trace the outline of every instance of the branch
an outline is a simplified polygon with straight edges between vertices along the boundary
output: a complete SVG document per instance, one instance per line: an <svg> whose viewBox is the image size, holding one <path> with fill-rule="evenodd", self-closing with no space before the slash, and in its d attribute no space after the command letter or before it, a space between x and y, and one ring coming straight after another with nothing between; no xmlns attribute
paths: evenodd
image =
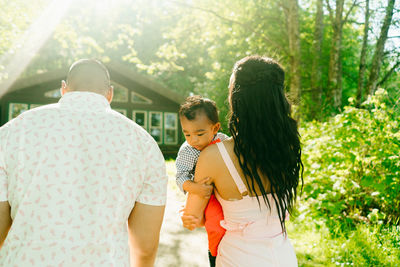
<svg viewBox="0 0 400 267"><path fill-rule="evenodd" d="M379 87L386 82L386 81L393 73L398 66L400 66L400 61L397 61L395 65L392 66L392 67L385 75L382 79L377 85Z"/></svg>
<svg viewBox="0 0 400 267"><path fill-rule="evenodd" d="M352 24L360 25L360 26L365 24L365 22L359 22L355 20L351 19L350 19L346 21Z"/></svg>
<svg viewBox="0 0 400 267"><path fill-rule="evenodd" d="M198 10L211 14L218 18L222 21L224 22L228 22L232 24L236 24L242 27L248 31L253 33L254 29L251 25L243 23L240 22L235 20L224 17L220 15L216 12L215 11L200 7L191 5L178 1L171 0L170 2L181 6L187 8L191 9ZM280 45L273 41L263 34L259 35L267 42L271 44L276 48L282 50L287 54L289 54L287 50L286 50Z"/></svg>
<svg viewBox="0 0 400 267"><path fill-rule="evenodd" d="M328 9L331 22L333 23L334 22L333 13L332 9L329 3L329 0L324 1L326 2L326 5Z"/></svg>
<svg viewBox="0 0 400 267"><path fill-rule="evenodd" d="M264 1L265 0L259 1L253 0L253 2L255 6L257 9L258 10L262 10L262 9L266 7L262 5L259 3Z"/></svg>
<svg viewBox="0 0 400 267"><path fill-rule="evenodd" d="M400 38L400 36L389 36L386 38Z"/></svg>
<svg viewBox="0 0 400 267"><path fill-rule="evenodd" d="M231 23L240 25L244 27L246 27L246 25L238 21L227 18L220 15L216 12L212 10L207 9L200 7L190 5L179 1L175 1L171 0L170 2L187 8L192 9L199 10L204 12L209 13L213 15L226 22L230 22Z"/></svg>
<svg viewBox="0 0 400 267"><path fill-rule="evenodd" d="M358 4L357 1L358 0L354 0L351 6L346 14L344 19L342 23L342 25L346 23L350 14L354 7Z"/></svg>

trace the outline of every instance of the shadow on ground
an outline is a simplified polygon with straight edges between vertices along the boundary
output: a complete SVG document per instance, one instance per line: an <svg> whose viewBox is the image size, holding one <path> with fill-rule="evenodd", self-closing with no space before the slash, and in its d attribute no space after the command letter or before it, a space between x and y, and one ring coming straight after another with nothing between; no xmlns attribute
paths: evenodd
<svg viewBox="0 0 400 267"><path fill-rule="evenodd" d="M157 267L187 267L208 266L207 241L207 237L204 229L197 229L193 231L190 231L183 228L179 216L179 211L184 203L184 198L182 193L178 191L175 185L175 177L169 173L170 178L168 192L168 196L163 225L161 231L159 248L155 265Z"/></svg>

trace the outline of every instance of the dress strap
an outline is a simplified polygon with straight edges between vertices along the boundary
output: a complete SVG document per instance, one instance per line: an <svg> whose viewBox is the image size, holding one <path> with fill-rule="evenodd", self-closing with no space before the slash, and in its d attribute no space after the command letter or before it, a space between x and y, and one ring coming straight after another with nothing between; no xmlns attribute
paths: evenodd
<svg viewBox="0 0 400 267"><path fill-rule="evenodd" d="M243 195L243 193L248 191L239 174L230 157L222 141L221 143L216 143L217 146L226 165L235 183L238 188L240 193Z"/></svg>

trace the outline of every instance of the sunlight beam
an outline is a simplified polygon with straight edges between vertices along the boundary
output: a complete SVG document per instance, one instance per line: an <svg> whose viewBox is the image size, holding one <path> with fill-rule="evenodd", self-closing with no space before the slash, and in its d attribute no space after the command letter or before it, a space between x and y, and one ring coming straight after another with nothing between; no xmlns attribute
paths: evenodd
<svg viewBox="0 0 400 267"><path fill-rule="evenodd" d="M4 66L4 71L5 80L0 85L0 98L3 96L18 78L28 65L39 50L46 42L62 19L71 5L75 0L53 0L40 16L24 33L0 59L0 66Z"/></svg>

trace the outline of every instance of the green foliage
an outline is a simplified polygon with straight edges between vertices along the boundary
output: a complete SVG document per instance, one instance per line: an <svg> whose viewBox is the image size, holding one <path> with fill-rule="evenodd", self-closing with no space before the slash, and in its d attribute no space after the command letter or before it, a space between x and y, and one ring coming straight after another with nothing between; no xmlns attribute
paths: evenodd
<svg viewBox="0 0 400 267"><path fill-rule="evenodd" d="M87 0L83 9L80 5L72 5L65 17L24 74L29 75L67 66L79 58L99 58L105 62L114 61L121 61L130 68L149 75L178 93L186 96L192 93L215 99L221 110L221 118L225 131L227 127L224 119L228 111L226 100L229 76L235 61L247 55L254 54L265 55L276 59L286 68L287 84L289 84L292 76L285 14L282 2L269 0L261 1L236 0L230 1L225 0L213 1L209 0L175 1L150 0L122 1L105 0L101 1ZM306 120L331 116L332 109L325 100L329 92L323 91L321 114L316 114L309 108L316 105L312 96L316 92L311 88L310 79L312 68L316 5L314 1L309 2L299 1L299 8L301 55L302 98L300 104L301 117ZM344 25L341 58L343 73L343 103L347 105L347 99L355 96L358 77L358 67L363 26L353 22L362 17L363 7L356 5ZM33 5L24 5L22 0L5 1L1 14L0 37L3 37L0 46L0 55L9 49L13 40L17 39L51 1L35 0ZM325 88L327 84L332 32L330 17L326 11L323 19L325 24L320 63L322 70L321 87ZM395 71L383 84L391 95L398 95L400 80ZM397 60L396 48L383 60L381 76L385 75ZM371 60L374 44L373 37L368 46L367 64ZM372 11L381 16L384 10L374 6ZM345 0L346 12L350 9L351 1ZM380 16L375 23L380 22ZM394 21L393 27L398 27Z"/></svg>
<svg viewBox="0 0 400 267"><path fill-rule="evenodd" d="M400 116L394 112L394 107L387 105L387 92L381 89L364 103L364 107L360 109L350 106L345 107L344 112L330 119L326 122L308 122L302 128L302 135L305 171L305 184L304 191L306 200L310 208L309 215L318 219L323 218L332 229L336 229L338 220L341 222L341 227L353 226L359 222L399 224L400 214Z"/></svg>
<svg viewBox="0 0 400 267"><path fill-rule="evenodd" d="M400 229L398 228L389 229L376 227L372 228L365 225L359 225L356 229L347 236L342 236L336 240L337 244L340 248L338 251L333 251L332 260L336 263L354 263L355 266L395 266L400 263L400 252L398 239L395 235L400 233Z"/></svg>
<svg viewBox="0 0 400 267"><path fill-rule="evenodd" d="M302 216L297 218L288 225L288 231L297 255L299 266L318 266L322 267L329 266L396 266L400 265L400 226L387 227L379 226L372 226L365 224L359 224L355 228L333 234L330 231L321 221L313 220L308 217Z"/></svg>

